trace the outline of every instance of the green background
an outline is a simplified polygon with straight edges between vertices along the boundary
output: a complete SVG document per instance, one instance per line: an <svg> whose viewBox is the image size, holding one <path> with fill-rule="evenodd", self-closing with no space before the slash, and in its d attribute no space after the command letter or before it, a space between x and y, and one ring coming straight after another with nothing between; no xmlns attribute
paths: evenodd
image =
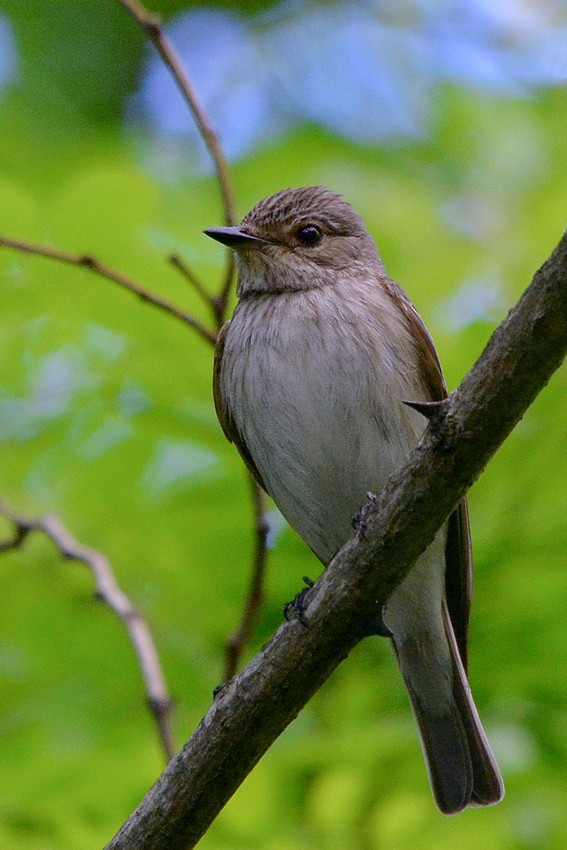
<svg viewBox="0 0 567 850"><path fill-rule="evenodd" d="M250 566L253 537L247 480L234 450L223 438L210 401L211 349L188 328L85 271L1 249L0 262L0 492L15 510L32 515L55 511L78 539L108 555L121 585L150 622L175 702L176 743L181 744L206 712L222 670L224 642L238 620ZM567 667L566 372L557 373L470 493L476 572L470 655L472 688L506 781L507 796L500 806L444 819L433 807L410 709L386 641L372 640L360 645L251 774L199 845L205 849L404 848L565 848L567 841ZM260 198L285 186L321 183L343 193L365 218L391 275L408 290L435 337L450 388L456 385L562 234L566 210L565 89L542 90L529 99L518 100L446 86L438 89L429 135L424 141L361 149L304 124L232 167L240 215ZM138 157L139 141L124 132L121 116L147 51L137 27L115 3L5 1L0 6L14 26L20 57L19 79L0 95L0 232L79 253L89 252L207 321L207 311L164 257L175 250L196 268L212 290L218 287L224 255L200 230L222 222L217 186L210 176L162 184L145 172ZM2 556L0 638L0 846L28 850L79 850L104 846L158 775L162 759L130 646L114 615L91 599L92 579L81 565L63 562L47 541L34 535L23 550ZM289 529L283 530L271 555L266 601L250 653L269 637L280 621L282 605L297 592L304 574L316 576L319 565ZM499 279L502 293L490 316L454 330L441 309L467 278ZM484 230L481 240L449 227L442 210L454 196L485 198L486 206L469 208ZM164 15L182 6L176 2L154 3Z"/></svg>

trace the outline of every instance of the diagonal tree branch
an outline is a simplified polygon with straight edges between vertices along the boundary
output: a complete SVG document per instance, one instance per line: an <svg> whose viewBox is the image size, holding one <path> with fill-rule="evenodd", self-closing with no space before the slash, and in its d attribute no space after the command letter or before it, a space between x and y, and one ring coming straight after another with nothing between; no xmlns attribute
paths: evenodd
<svg viewBox="0 0 567 850"><path fill-rule="evenodd" d="M92 572L95 582L94 597L103 602L115 612L125 627L137 658L146 691L148 706L155 720L162 748L168 762L176 751L171 726L171 712L172 704L155 646L148 627L143 618L117 584L110 564L106 557L99 552L80 544L54 515L47 515L38 519L33 519L16 514L0 501L0 513L13 524L14 532L10 539L0 542L0 553L21 547L29 534L33 532L41 532L49 538L64 558L82 563Z"/></svg>
<svg viewBox="0 0 567 850"><path fill-rule="evenodd" d="M146 289L133 280L100 262L92 256L81 254L73 254L34 243L10 238L0 235L0 247L12 248L21 252L44 257L75 266L85 268L115 283L145 301L178 319L194 329L198 334L208 342L214 344L216 340L216 334L208 329L189 314Z"/></svg>
<svg viewBox="0 0 567 850"><path fill-rule="evenodd" d="M444 415L435 418L400 470L391 476L375 503L370 505L364 532L346 544L306 597L308 629L296 621L285 623L245 670L221 690L205 718L113 840L107 846L107 850L166 850L186 850L194 846L258 760L355 645L370 631L368 624L423 551L567 354L567 233L552 255L536 274L530 287L494 334L476 364L449 399Z"/></svg>

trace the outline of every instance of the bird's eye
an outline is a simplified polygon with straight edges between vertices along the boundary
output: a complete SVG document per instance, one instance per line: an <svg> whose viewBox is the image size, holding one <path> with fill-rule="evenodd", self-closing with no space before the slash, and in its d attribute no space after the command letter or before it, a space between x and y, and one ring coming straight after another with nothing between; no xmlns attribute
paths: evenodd
<svg viewBox="0 0 567 850"><path fill-rule="evenodd" d="M323 235L320 229L314 225L305 225L298 229L296 234L297 238L301 244L307 247L312 247L318 244L321 240Z"/></svg>

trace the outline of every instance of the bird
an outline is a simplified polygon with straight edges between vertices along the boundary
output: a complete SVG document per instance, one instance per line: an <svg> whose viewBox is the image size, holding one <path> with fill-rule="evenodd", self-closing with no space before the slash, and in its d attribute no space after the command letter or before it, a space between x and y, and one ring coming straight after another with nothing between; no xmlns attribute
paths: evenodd
<svg viewBox="0 0 567 850"><path fill-rule="evenodd" d="M238 226L210 227L203 233L233 250L237 268L237 303L232 318L220 329L216 345L213 384L215 409L224 434L236 447L258 484L270 495L282 514L326 568L352 534L352 518L366 501L366 493L378 493L425 431L425 417L403 401L437 402L447 397L447 389L432 337L404 290L389 278L374 242L362 219L343 196L321 186L285 189L258 202ZM435 803L441 812L454 815L469 806L493 805L504 796L503 782L475 706L467 679L467 641L472 585L472 559L467 504L463 500L383 607L379 633L389 635L416 721Z"/></svg>

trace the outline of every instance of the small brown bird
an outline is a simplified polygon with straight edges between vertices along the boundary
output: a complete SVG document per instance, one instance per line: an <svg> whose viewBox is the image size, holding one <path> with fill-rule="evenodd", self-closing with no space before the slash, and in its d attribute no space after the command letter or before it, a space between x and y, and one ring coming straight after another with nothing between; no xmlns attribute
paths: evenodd
<svg viewBox="0 0 567 850"><path fill-rule="evenodd" d="M259 202L237 227L210 228L204 233L235 250L238 273L238 303L232 319L220 331L215 360L214 394L217 413L226 437L235 444L250 470L290 523L326 567L352 534L351 518L365 504L367 491L379 492L389 475L398 467L424 430L425 419L403 401L438 401L447 395L439 361L429 333L403 290L388 277L374 243L361 218L342 197L318 186L282 191ZM457 813L469 805L493 805L503 797L503 782L479 719L466 678L466 650L471 588L471 556L467 510L464 501L385 605L382 616L413 706L436 804L443 813Z"/></svg>

